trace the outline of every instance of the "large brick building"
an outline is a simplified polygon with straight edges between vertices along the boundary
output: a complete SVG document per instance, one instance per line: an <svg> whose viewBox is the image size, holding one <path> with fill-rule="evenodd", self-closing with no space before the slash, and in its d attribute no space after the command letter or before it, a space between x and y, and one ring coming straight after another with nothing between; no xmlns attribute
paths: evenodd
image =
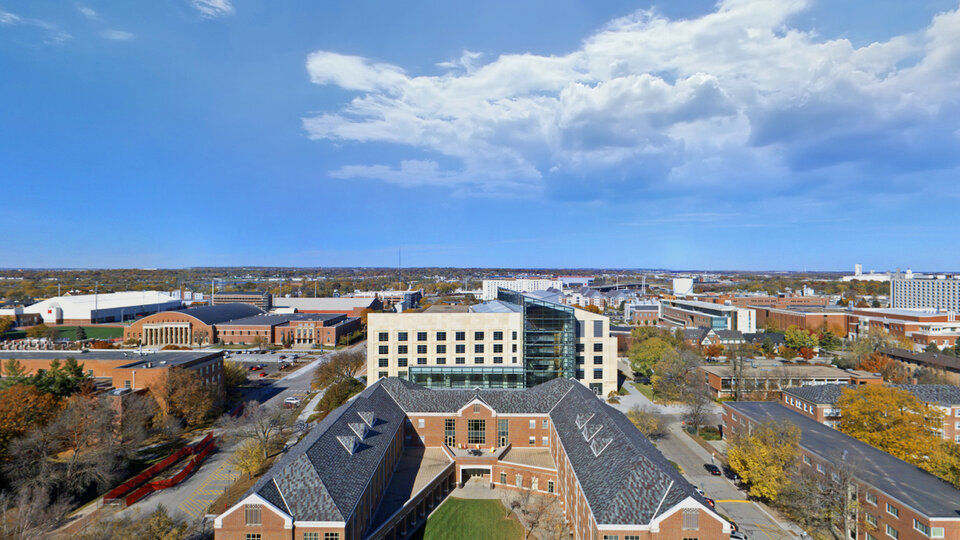
<svg viewBox="0 0 960 540"><path fill-rule="evenodd" d="M882 384L882 378L879 374L849 369L845 370L829 365L786 364L781 362L772 362L761 360L755 366L752 359L739 373L730 365L709 365L698 368L704 375L705 384L715 398L724 398L736 396L737 384L742 384L742 394L761 396L765 399L777 395L785 388L832 384Z"/></svg>
<svg viewBox="0 0 960 540"><path fill-rule="evenodd" d="M218 339L216 326L227 321L263 314L260 309L252 305L241 303L232 303L195 307L180 311L164 311L140 319L124 329L124 340L136 341L143 345L150 346L176 345L181 346L216 343Z"/></svg>
<svg viewBox="0 0 960 540"><path fill-rule="evenodd" d="M414 533L456 484L474 476L482 476L498 489L531 490L544 497L557 497L575 539L619 538L636 540L695 538L706 540L729 538L731 528L623 414L606 405L583 386L568 379L556 379L527 390L433 390L395 377L377 380L355 399L330 413L235 504L215 519L216 540L307 540L402 539Z"/></svg>
<svg viewBox="0 0 960 540"><path fill-rule="evenodd" d="M853 472L854 477L852 497L857 498L856 519L850 520L850 528L842 533L844 537L859 540L922 540L933 538L960 540L960 490L921 469L774 402L724 402L723 407L724 438L748 433L757 426L769 421L793 423L801 430L800 453L797 464L798 470L827 482L834 477L838 463Z"/></svg>
<svg viewBox="0 0 960 540"><path fill-rule="evenodd" d="M781 401L783 406L800 413L828 426L836 428L842 416L842 410L836 405L844 389L857 389L855 385L841 385L832 384L784 389L782 392ZM909 392L922 402L943 414L943 426L939 433L944 439L960 444L960 387L952 385L938 384L892 384L891 387Z"/></svg>
<svg viewBox="0 0 960 540"><path fill-rule="evenodd" d="M23 369L30 374L42 369L49 369L52 361L72 358L78 361L89 376L102 379L109 379L109 384L116 388L143 389L163 378L170 369L177 368L197 372L206 384L213 384L223 388L223 351L162 351L154 353L139 354L135 351L103 350L92 349L83 351L0 351L0 361L17 360Z"/></svg>
<svg viewBox="0 0 960 540"><path fill-rule="evenodd" d="M217 324L217 334L220 342L230 345L255 343L260 339L269 344L280 345L288 343L294 346L336 345L341 337L360 329L361 321L356 317L348 317L342 314L321 314L298 313L290 314L256 315Z"/></svg>

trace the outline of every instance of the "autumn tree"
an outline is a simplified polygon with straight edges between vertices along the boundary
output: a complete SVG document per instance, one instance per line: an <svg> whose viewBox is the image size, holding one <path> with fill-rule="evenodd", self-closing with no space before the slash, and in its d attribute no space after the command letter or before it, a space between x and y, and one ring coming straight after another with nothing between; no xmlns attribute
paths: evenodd
<svg viewBox="0 0 960 540"><path fill-rule="evenodd" d="M587 311L595 314L599 314L601 313L601 309L597 306L593 304L590 304L583 309Z"/></svg>
<svg viewBox="0 0 960 540"><path fill-rule="evenodd" d="M15 324L15 320L13 317L5 316L0 318L0 335L4 334L12 328Z"/></svg>
<svg viewBox="0 0 960 540"><path fill-rule="evenodd" d="M931 407L909 392L902 389L877 385L867 385L852 389L844 389L836 405L842 412L839 429L846 434L927 470L931 468L931 460L943 441L935 432L943 427L943 415L937 407Z"/></svg>
<svg viewBox="0 0 960 540"><path fill-rule="evenodd" d="M628 357L633 371L644 375L648 375L653 371L654 365L668 356L676 355L676 349L663 339L659 337L653 337L636 343L628 349Z"/></svg>
<svg viewBox="0 0 960 540"><path fill-rule="evenodd" d="M312 385L314 389L323 389L339 382L353 377L358 371L364 367L366 360L366 354L363 346L353 349L341 351L330 355L327 361L316 368L313 376Z"/></svg>
<svg viewBox="0 0 960 540"><path fill-rule="evenodd" d="M750 495L766 500L773 500L789 483L789 473L799 454L800 429L792 423L770 421L754 428L751 433L738 435L732 439L728 448L728 458L730 466L741 478L748 487Z"/></svg>
<svg viewBox="0 0 960 540"><path fill-rule="evenodd" d="M231 457L231 461L241 473L246 473L250 479L262 470L266 460L265 456L268 452L257 440L249 439L240 443L240 445Z"/></svg>
<svg viewBox="0 0 960 540"><path fill-rule="evenodd" d="M627 412L626 416L643 435L649 439L660 439L667 435L667 422L665 417L658 411L648 405L643 407L635 405Z"/></svg>
<svg viewBox="0 0 960 540"><path fill-rule="evenodd" d="M30 328L26 331L26 335L28 338L37 339L43 337L49 328L43 323L41 323Z"/></svg>
<svg viewBox="0 0 960 540"><path fill-rule="evenodd" d="M697 368L701 365L700 358L690 350L683 350L679 352L672 351L654 365L651 381L655 392L666 399L673 400L682 400L689 385L691 377L695 375Z"/></svg>
<svg viewBox="0 0 960 540"><path fill-rule="evenodd" d="M819 341L817 335L791 324L786 330L784 335L786 347L796 350L803 348L814 349L819 346Z"/></svg>
<svg viewBox="0 0 960 540"><path fill-rule="evenodd" d="M228 391L242 386L246 384L248 379L248 371L241 363L230 361L225 361L223 364L223 378L225 386Z"/></svg>
<svg viewBox="0 0 960 540"><path fill-rule="evenodd" d="M12 439L22 436L31 428L45 425L55 417L59 409L59 405L55 396L38 391L36 387L23 384L17 384L0 392L0 462L4 458L6 447Z"/></svg>
<svg viewBox="0 0 960 540"><path fill-rule="evenodd" d="M236 440L246 441L250 440L255 441L264 459L268 456L284 429L289 423L291 412L276 405L265 405L255 401L251 401L246 404L243 414L237 418L225 418L222 424L229 438Z"/></svg>
<svg viewBox="0 0 960 540"><path fill-rule="evenodd" d="M902 383L907 381L908 375L905 370L899 367L896 362L887 356L879 352L872 352L857 364L856 368L860 370L881 374L885 381Z"/></svg>
<svg viewBox="0 0 960 540"><path fill-rule="evenodd" d="M214 412L214 408L219 398L214 385L206 385L201 377L196 371L179 368L172 368L167 371L166 376L148 385L163 415L181 420L191 426L199 425L211 417Z"/></svg>
<svg viewBox="0 0 960 540"><path fill-rule="evenodd" d="M714 358L718 357L722 355L724 351L724 346L720 344L713 344L704 349L704 355L709 358Z"/></svg>
<svg viewBox="0 0 960 540"><path fill-rule="evenodd" d="M70 506L64 499L53 499L45 488L24 487L11 492L0 492L0 538L7 540L31 540L45 537L61 526Z"/></svg>

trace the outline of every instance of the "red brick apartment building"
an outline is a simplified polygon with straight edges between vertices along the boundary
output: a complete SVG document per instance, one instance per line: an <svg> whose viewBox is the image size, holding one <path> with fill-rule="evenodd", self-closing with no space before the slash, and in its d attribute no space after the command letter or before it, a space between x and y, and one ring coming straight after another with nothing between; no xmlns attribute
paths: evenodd
<svg viewBox="0 0 960 540"><path fill-rule="evenodd" d="M223 387L222 371L223 367L223 353L219 351L162 351L154 353L139 354L135 351L105 350L92 349L83 352L77 351L0 351L0 361L11 359L17 360L27 373L34 373L40 369L49 369L52 360L76 359L86 373L94 378L109 379L110 385L116 388L140 389L146 388L152 383L165 377L168 370L175 368L196 371L206 384L215 384Z"/></svg>
<svg viewBox="0 0 960 540"><path fill-rule="evenodd" d="M843 413L836 405L845 388L857 389L855 386L833 384L784 389L780 401L783 406L809 417L825 425L836 428ZM960 387L952 385L934 384L894 384L890 387L902 389L912 394L929 407L937 409L943 414L944 422L940 433L944 439L960 443Z"/></svg>
<svg viewBox="0 0 960 540"><path fill-rule="evenodd" d="M277 345L289 343L295 346L310 346L322 344L335 345L341 337L360 329L361 321L359 317L348 317L342 314L318 314L299 313L295 314L257 315L233 320L217 325L217 331L220 342L231 345L236 344L251 344L256 342L257 338L262 338L267 343Z"/></svg>
<svg viewBox="0 0 960 540"><path fill-rule="evenodd" d="M859 502L858 517L844 536L856 540L923 540L932 539L960 540L960 490L919 468L894 457L775 402L725 402L722 419L725 438L747 433L755 427L768 421L790 422L801 430L799 468L814 475L822 474L825 481L834 475L834 464L841 461L855 471L855 496Z"/></svg>
<svg viewBox="0 0 960 540"><path fill-rule="evenodd" d="M705 501L623 414L606 405L587 388L569 379L555 379L530 389L429 389L402 379L390 377L376 381L353 400L330 413L235 504L214 520L216 540L316 540L403 539L413 534L456 485L472 477L483 477L497 489L532 490L544 497L558 497L574 538L616 540L728 539L732 526L708 507Z"/></svg>
<svg viewBox="0 0 960 540"><path fill-rule="evenodd" d="M722 304L728 304L737 307L764 307L779 308L802 307L826 307L829 302L829 297L825 296L757 296L709 295L698 295L693 297L701 301Z"/></svg>
<svg viewBox="0 0 960 540"><path fill-rule="evenodd" d="M754 307L758 327L767 328L771 327L778 330L785 330L791 326L795 326L813 332L819 332L825 329L840 337L845 337L849 334L850 315L846 312L838 310L808 308L790 309L779 307Z"/></svg>
<svg viewBox="0 0 960 540"><path fill-rule="evenodd" d="M756 365L747 364L738 378L731 365L710 365L697 368L703 373L705 384L716 399L736 396L736 385L739 381L744 385L743 394L751 395L775 396L785 388L835 384L882 384L882 377L878 374L856 370L843 370L830 365L787 364L781 363L772 364L764 360L758 360Z"/></svg>
<svg viewBox="0 0 960 540"><path fill-rule="evenodd" d="M955 312L938 310L910 309L894 309L882 308L870 309L864 308L850 311L851 320L849 337L854 338L868 333L871 329L883 331L897 337L906 337L915 344L915 349L921 350L932 342L941 348L955 345L960 334L960 319Z"/></svg>

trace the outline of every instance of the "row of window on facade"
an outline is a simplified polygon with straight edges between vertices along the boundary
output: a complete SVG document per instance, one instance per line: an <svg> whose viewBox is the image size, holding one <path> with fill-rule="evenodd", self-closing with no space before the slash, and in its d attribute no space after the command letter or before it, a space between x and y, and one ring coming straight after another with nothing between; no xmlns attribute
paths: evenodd
<svg viewBox="0 0 960 540"><path fill-rule="evenodd" d="M406 345L398 345L396 348L396 354L409 354L410 348ZM436 354L447 354L447 346L444 344L437 344L435 347ZM416 354L428 354L428 345L416 345ZM455 353L460 354L465 354L467 349L465 344L457 344L454 349ZM390 349L388 345L378 345L378 354L384 355L389 354ZM485 344L474 344L474 353L485 353ZM494 344L492 349L494 353L504 353L503 344ZM511 347L511 352L516 353L519 349L515 342Z"/></svg>
<svg viewBox="0 0 960 540"><path fill-rule="evenodd" d="M389 359L385 358L378 358L378 367L385 368L390 367ZM407 367L409 363L408 358L397 358L397 367ZM492 358L492 364L504 364L504 357L500 356L496 356ZM438 357L434 359L436 365L447 365L446 357ZM466 365L466 357L455 357L455 365ZM428 361L427 357L421 357L416 359L416 365L427 365ZM485 357L474 357L473 364L485 364ZM518 364L518 359L515 355L510 362L514 364Z"/></svg>
<svg viewBox="0 0 960 540"><path fill-rule="evenodd" d="M404 331L398 331L396 334L396 341L408 341L410 332ZM428 341L428 332L424 331L419 331L414 333L416 334L416 341L423 342ZM466 341L467 331L457 331L453 333L455 341ZM435 341L447 341L447 335L446 331L435 331ZM492 331L493 340L500 341L504 339L505 331ZM475 331L472 338L476 341L481 341L485 339L485 331ZM378 332L378 341L382 342L389 341L389 332ZM516 340L518 335L517 331L511 331L511 339Z"/></svg>
<svg viewBox="0 0 960 540"><path fill-rule="evenodd" d="M262 504L245 504L244 509L245 526L262 526ZM321 537L319 532L303 532L303 540L320 540ZM322 536L323 540L340 540L340 536L339 532L324 532ZM261 533L246 533L245 540L261 540Z"/></svg>
<svg viewBox="0 0 960 540"><path fill-rule="evenodd" d="M524 488L523 477L521 474L516 474L514 480L515 487L520 488ZM535 491L539 489L539 478L531 476L530 489ZM555 484L553 480L547 480L546 492L551 494L555 492ZM508 476L506 472L500 472L500 484L504 485L508 485Z"/></svg>

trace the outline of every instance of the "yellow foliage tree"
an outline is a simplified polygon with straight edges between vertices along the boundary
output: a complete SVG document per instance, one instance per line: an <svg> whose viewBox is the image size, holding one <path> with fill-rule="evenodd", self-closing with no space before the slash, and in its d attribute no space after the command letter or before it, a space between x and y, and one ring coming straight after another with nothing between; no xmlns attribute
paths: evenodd
<svg viewBox="0 0 960 540"><path fill-rule="evenodd" d="M837 403L842 412L840 427L841 431L868 444L934 473L943 468L944 460L950 460L953 455L945 450L942 438L935 432L943 427L943 415L938 408L929 406L907 391L897 388L874 385L870 385L852 389L844 389Z"/></svg>
<svg viewBox="0 0 960 540"><path fill-rule="evenodd" d="M243 442L230 459L239 471L248 474L248 478L259 473L263 466L265 461L263 449L261 443L258 441L250 439Z"/></svg>
<svg viewBox="0 0 960 540"><path fill-rule="evenodd" d="M735 437L728 449L728 458L730 466L749 487L749 495L767 500L773 500L789 483L789 472L799 454L800 429L789 421L780 423L771 421L754 428L750 434Z"/></svg>

